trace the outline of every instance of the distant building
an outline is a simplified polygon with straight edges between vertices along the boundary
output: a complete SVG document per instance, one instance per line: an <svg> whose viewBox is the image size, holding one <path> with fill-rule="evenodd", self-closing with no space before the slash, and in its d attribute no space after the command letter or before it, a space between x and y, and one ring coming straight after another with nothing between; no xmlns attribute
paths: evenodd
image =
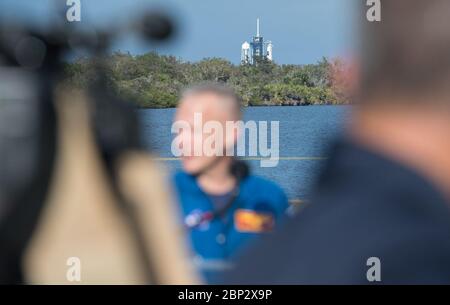
<svg viewBox="0 0 450 305"><path fill-rule="evenodd" d="M260 22L258 17L257 22L257 29L256 36L254 36L251 43L246 41L242 44L241 49L241 64L250 64L254 65L260 60L266 59L273 62L273 45L271 41L265 42L263 37L260 34Z"/></svg>

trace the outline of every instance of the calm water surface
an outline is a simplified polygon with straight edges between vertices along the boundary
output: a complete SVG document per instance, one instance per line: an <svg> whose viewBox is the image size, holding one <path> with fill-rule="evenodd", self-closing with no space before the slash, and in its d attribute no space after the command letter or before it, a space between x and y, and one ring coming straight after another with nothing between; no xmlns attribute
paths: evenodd
<svg viewBox="0 0 450 305"><path fill-rule="evenodd" d="M305 107L252 107L244 109L244 120L267 121L279 121L280 127L279 131L280 151L280 157L326 157L326 144L341 132L346 117L350 110L350 106L309 106ZM271 168L262 168L259 161L253 159L249 163L253 173L275 181L282 186L290 198L305 199L324 160L280 160L277 167ZM171 123L176 109L147 109L138 111L144 128L143 134L145 143L161 157L173 157L171 153L171 144L173 137L171 133ZM171 172L181 167L179 161L165 161Z"/></svg>

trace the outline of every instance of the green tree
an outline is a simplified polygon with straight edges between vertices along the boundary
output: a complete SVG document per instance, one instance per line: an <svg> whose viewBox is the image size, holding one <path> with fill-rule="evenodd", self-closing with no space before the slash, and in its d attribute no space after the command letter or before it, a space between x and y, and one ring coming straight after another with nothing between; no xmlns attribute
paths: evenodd
<svg viewBox="0 0 450 305"><path fill-rule="evenodd" d="M180 91L186 86L205 81L222 82L232 87L242 98L244 106L279 105L343 104L347 102L337 86L335 74L329 71L336 71L336 61L330 63L325 57L316 64L304 65L281 65L265 60L258 60L256 65L234 65L229 61L219 58L206 58L198 62L186 62L173 56L162 55L152 52L143 55L135 56L128 53L117 52L102 59L106 64L106 70L107 80L111 90L139 107L154 108L176 107ZM75 86L86 88L95 81L97 76L95 67L97 63L94 59L81 58L73 62L66 63L65 70L67 77Z"/></svg>

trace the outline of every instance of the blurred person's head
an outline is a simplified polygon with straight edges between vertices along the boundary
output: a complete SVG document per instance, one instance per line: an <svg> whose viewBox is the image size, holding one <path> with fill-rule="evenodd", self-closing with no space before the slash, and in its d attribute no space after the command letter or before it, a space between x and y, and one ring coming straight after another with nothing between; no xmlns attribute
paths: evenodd
<svg viewBox="0 0 450 305"><path fill-rule="evenodd" d="M382 1L380 22L369 22L365 20L363 24L361 58L361 95L365 102L380 102L395 99L396 103L405 102L409 106L414 103L426 104L427 108L441 103L449 108L450 81L450 0L391 0L389 1Z"/></svg>
<svg viewBox="0 0 450 305"><path fill-rule="evenodd" d="M188 123L191 131L182 129L178 135L183 144L188 146L181 158L184 171L190 174L195 175L202 174L211 170L216 170L223 171L228 169L231 158L227 156L226 151L232 149L237 140L239 135L239 131L235 130L231 133L226 133L226 122L235 122L241 120L240 98L235 94L233 90L224 85L213 83L205 83L187 88L182 94L176 114L175 118L175 122L183 121ZM215 137L218 143L211 143L212 135L220 133L217 129L212 130L208 128L204 128L207 123L212 123L221 126L223 133L223 137Z"/></svg>
<svg viewBox="0 0 450 305"><path fill-rule="evenodd" d="M355 110L350 132L355 139L387 154L417 169L442 186L450 195L450 0L390 0L381 2L381 22L363 21L362 32L359 97L359 103Z"/></svg>

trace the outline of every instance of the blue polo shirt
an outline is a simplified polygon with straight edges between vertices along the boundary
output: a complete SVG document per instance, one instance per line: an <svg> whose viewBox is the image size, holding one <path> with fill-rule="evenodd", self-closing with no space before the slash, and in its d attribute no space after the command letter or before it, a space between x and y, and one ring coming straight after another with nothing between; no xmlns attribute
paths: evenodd
<svg viewBox="0 0 450 305"><path fill-rule="evenodd" d="M211 196L205 193L199 186L195 177L179 171L174 177L177 195L190 244L195 256L194 261L207 283L217 283L223 272L233 267L233 259L246 247L258 237L273 230L274 226L278 224L288 206L288 200L282 189L272 182L252 175L245 178L240 184L240 191L233 203L221 217L205 217L206 220L195 226L189 226L190 219L211 215L218 208L215 204L225 198L230 198L230 195L218 196Z"/></svg>

